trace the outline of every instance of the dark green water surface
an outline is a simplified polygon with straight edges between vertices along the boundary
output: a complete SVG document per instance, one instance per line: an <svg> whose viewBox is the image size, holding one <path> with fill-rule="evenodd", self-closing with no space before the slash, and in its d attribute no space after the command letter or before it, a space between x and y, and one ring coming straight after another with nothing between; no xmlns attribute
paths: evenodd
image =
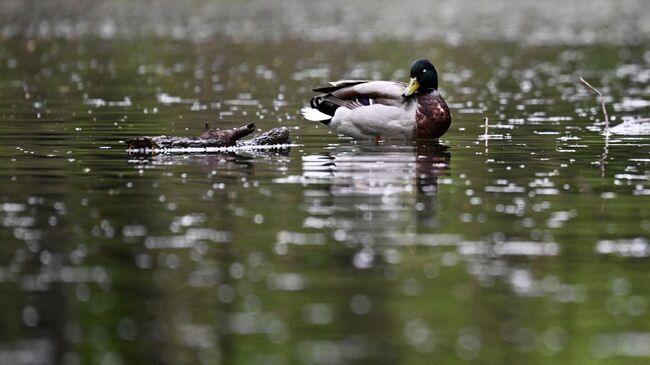
<svg viewBox="0 0 650 365"><path fill-rule="evenodd" d="M522 46L498 43L463 44L383 42L351 44L283 40L271 43L218 40L190 43L153 38L128 41L93 38L80 40L3 40L0 55L0 364L647 364L650 357L650 135L604 135L603 119L596 96L577 81L581 75L604 93L613 126L625 118L650 115L650 48L646 46ZM311 98L311 89L341 78L406 80L411 61L427 56L439 68L441 89L455 117L441 144L356 143L302 119L297 111ZM207 121L214 127L228 128L254 122L260 130L289 126L295 146L288 153L128 156L122 141L139 135L197 136ZM483 118L490 118L487 139Z"/></svg>

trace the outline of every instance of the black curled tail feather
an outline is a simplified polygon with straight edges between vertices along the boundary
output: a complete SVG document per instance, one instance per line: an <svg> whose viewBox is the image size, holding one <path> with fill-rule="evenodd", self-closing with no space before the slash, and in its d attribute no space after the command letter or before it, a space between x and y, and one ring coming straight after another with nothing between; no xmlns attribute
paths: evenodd
<svg viewBox="0 0 650 365"><path fill-rule="evenodd" d="M318 109L318 105L319 105L322 99L320 96L315 96L317 97L313 97L310 101L310 106L315 109Z"/></svg>
<svg viewBox="0 0 650 365"><path fill-rule="evenodd" d="M335 113L336 109L338 109L339 105L337 105L325 99L321 96L315 96L310 101L310 106L315 109L325 114L333 117Z"/></svg>

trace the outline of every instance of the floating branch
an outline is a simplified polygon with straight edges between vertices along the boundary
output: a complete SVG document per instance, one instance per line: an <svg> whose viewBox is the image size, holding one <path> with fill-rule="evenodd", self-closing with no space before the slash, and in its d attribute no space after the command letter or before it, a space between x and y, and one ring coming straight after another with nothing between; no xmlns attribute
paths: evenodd
<svg viewBox="0 0 650 365"><path fill-rule="evenodd" d="M235 150L239 147L246 148L250 148L258 146L269 146L288 145L290 142L290 137L289 130L285 127L275 128L261 134L249 140L241 140L241 138L249 135L255 131L255 126L253 123L237 128L223 130L217 129L210 129L208 123L200 137L155 136L130 139L126 141L129 152L144 153L177 152L194 152L209 151L219 152L219 148L225 151Z"/></svg>
<svg viewBox="0 0 650 365"><path fill-rule="evenodd" d="M289 129L285 127L278 128L274 128L260 134L250 139L238 141L236 145L239 146L265 146L287 144L291 143Z"/></svg>

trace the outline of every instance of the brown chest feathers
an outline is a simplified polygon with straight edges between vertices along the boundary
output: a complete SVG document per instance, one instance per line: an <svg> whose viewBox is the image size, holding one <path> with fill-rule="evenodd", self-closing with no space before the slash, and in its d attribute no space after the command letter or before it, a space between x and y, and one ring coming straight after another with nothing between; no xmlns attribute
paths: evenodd
<svg viewBox="0 0 650 365"><path fill-rule="evenodd" d="M440 94L435 89L434 91L421 93L417 97L418 106L416 110L416 138L421 139L435 139L441 137L448 130L451 123L451 113L446 103Z"/></svg>

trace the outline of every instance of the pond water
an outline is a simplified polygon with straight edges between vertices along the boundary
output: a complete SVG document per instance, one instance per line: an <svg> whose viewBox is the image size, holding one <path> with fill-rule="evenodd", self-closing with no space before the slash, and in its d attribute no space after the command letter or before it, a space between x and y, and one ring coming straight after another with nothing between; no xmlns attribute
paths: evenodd
<svg viewBox="0 0 650 365"><path fill-rule="evenodd" d="M159 38L6 40L0 50L0 307L0 363L23 364L326 364L535 363L646 364L650 359L650 135L606 135L598 98L577 80L582 76L604 93L613 126L628 118L650 115L650 48L646 46L529 46L500 42L466 43L375 41L355 46L341 42L285 40L266 43L218 38L192 43ZM438 144L357 143L301 118L298 110L312 97L311 89L338 78L406 79L412 60L428 56L441 73L440 85L454 115L452 127ZM214 127L229 128L254 122L260 130L288 126L295 146L285 152L256 153L128 156L123 141L141 135L197 136L207 121Z"/></svg>

